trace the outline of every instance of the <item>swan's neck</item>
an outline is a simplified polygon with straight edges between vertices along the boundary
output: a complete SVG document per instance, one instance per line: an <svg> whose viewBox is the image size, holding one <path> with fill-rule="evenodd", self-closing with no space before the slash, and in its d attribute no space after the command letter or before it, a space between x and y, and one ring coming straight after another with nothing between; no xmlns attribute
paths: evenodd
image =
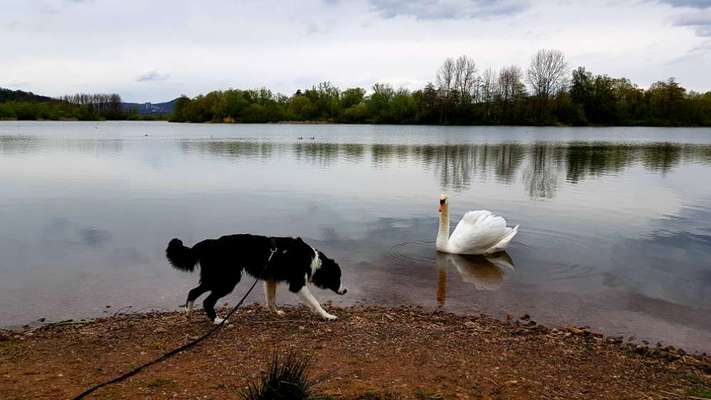
<svg viewBox="0 0 711 400"><path fill-rule="evenodd" d="M440 212L439 224L439 228L438 233L436 240L436 249L440 251L446 251L449 235L449 220L448 205L445 204Z"/></svg>

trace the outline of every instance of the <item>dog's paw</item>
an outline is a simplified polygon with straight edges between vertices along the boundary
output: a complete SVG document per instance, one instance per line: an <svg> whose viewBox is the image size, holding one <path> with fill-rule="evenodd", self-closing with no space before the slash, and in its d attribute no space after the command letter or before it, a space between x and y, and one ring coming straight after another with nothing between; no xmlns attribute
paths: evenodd
<svg viewBox="0 0 711 400"><path fill-rule="evenodd" d="M280 317L285 315L285 312L280 309L277 308L273 306L268 308L270 312L275 314Z"/></svg>
<svg viewBox="0 0 711 400"><path fill-rule="evenodd" d="M193 307L193 303L191 302L189 302L184 305L183 310L185 312L187 319L190 319L192 312Z"/></svg>
<svg viewBox="0 0 711 400"><path fill-rule="evenodd" d="M224 322L228 322L224 319L219 317L217 317L213 320L213 324L216 325L218 325Z"/></svg>
<svg viewBox="0 0 711 400"><path fill-rule="evenodd" d="M322 316L325 320L332 321L337 320L337 316L331 314L326 313Z"/></svg>

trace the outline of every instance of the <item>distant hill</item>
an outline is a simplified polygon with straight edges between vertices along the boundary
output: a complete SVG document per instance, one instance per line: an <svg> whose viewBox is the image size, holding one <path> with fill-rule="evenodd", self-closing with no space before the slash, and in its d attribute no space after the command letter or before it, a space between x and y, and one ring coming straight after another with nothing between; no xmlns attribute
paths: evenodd
<svg viewBox="0 0 711 400"><path fill-rule="evenodd" d="M135 110L141 115L164 115L174 112L176 100L159 103L121 103L121 110L125 112ZM0 103L12 101L23 102L57 102L61 100L20 90L13 90L0 87Z"/></svg>
<svg viewBox="0 0 711 400"><path fill-rule="evenodd" d="M171 101L159 103L133 103L121 102L119 94L102 94L80 93L60 98L54 98L20 90L13 90L0 87L0 120L97 120L101 119L114 120L137 119L163 119L169 114L174 112L177 99Z"/></svg>
<svg viewBox="0 0 711 400"><path fill-rule="evenodd" d="M122 111L127 112L134 110L138 112L141 115L163 115L172 113L174 111L177 98L173 100L168 102L158 103L121 103Z"/></svg>
<svg viewBox="0 0 711 400"><path fill-rule="evenodd" d="M27 92L20 90L12 90L0 87L0 102L14 101L35 102L50 102L57 100L46 96L37 95L31 92Z"/></svg>

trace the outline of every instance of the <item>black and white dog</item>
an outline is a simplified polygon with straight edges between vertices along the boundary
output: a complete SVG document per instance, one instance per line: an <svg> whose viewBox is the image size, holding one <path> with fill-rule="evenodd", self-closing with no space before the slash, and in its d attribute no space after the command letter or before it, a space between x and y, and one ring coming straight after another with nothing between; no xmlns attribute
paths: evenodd
<svg viewBox="0 0 711 400"><path fill-rule="evenodd" d="M305 304L321 317L328 320L335 320L337 317L325 311L308 289L307 284L312 283L319 288L332 290L340 295L345 294L348 290L341 285L341 271L339 265L334 261L304 242L301 238L259 236L247 234L235 234L201 241L190 248L183 245L182 241L176 238L171 240L166 250L166 256L174 268L184 271L193 271L197 263L200 262L200 285L189 291L185 308L189 317L195 300L205 292L211 292L203 302L207 316L216 324L222 323L222 319L217 317L214 307L218 300L231 292L240 280L244 269L251 276L264 281L266 301L268 309L282 316L284 311L277 309L275 302L277 284L283 282L288 284L290 291L297 294Z"/></svg>

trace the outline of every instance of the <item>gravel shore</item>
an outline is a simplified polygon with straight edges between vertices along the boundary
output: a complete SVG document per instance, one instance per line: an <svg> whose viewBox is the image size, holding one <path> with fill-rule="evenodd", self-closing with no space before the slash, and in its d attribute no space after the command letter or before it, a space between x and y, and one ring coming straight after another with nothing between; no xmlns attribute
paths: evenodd
<svg viewBox="0 0 711 400"><path fill-rule="evenodd" d="M245 386L259 378L275 353L297 352L310 358L310 375L319 380L318 391L337 399L693 399L711 397L711 357L689 354L680 349L643 346L604 336L580 327L546 328L524 316L505 321L485 317L434 312L415 307L356 306L344 308L328 307L340 318L334 322L321 321L302 307L285 307L285 317L271 315L261 306L251 305L239 310L224 328L209 339L121 383L101 389L88 398L107 399L238 399ZM0 399L69 399L92 385L114 377L201 335L212 327L200 312L190 320L178 312L117 315L92 321L68 321L20 331L0 332Z"/></svg>

